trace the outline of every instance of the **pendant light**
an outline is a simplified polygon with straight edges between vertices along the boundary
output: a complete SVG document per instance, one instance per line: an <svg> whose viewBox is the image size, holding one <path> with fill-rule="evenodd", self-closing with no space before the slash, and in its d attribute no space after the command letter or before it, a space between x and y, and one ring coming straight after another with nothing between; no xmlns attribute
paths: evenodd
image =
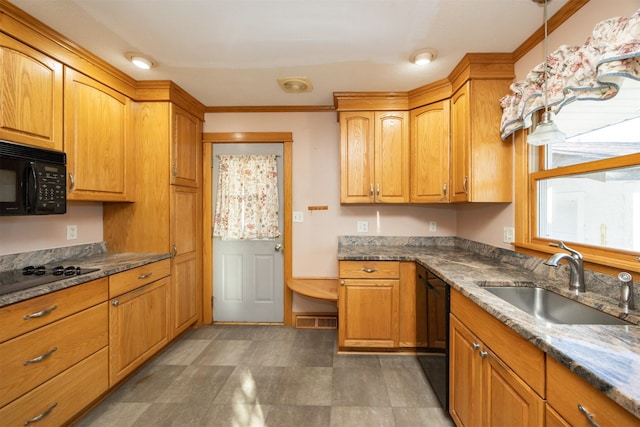
<svg viewBox="0 0 640 427"><path fill-rule="evenodd" d="M527 143L536 146L546 145L565 141L565 134L559 130L557 126L553 121L553 112L549 110L548 101L548 45L547 22L547 3L552 0L531 0L538 4L544 3L544 73L543 77L544 81L543 93L544 99L544 111L541 122L539 122L533 132L528 135L527 139Z"/></svg>

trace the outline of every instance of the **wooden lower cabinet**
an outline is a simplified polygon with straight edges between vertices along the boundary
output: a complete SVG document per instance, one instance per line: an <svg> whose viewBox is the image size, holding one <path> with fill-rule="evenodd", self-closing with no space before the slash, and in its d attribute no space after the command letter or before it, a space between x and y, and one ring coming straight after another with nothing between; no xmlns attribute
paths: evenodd
<svg viewBox="0 0 640 427"><path fill-rule="evenodd" d="M0 409L0 416L1 424L8 427L29 425L33 423L38 426L63 426L79 412L94 401L108 389L108 370L106 369L108 361L108 351L106 347L75 365L6 406Z"/></svg>
<svg viewBox="0 0 640 427"><path fill-rule="evenodd" d="M109 306L109 341L110 347L109 368L109 383L112 387L141 365L159 350L169 342L169 312L168 307L169 277L165 277L137 289L111 299Z"/></svg>
<svg viewBox="0 0 640 427"><path fill-rule="evenodd" d="M451 301L449 355L450 368L449 410L453 420L458 427L481 426L544 426L545 384L544 380L545 364L545 357L544 353L457 291L451 288Z"/></svg>
<svg viewBox="0 0 640 427"><path fill-rule="evenodd" d="M547 387L547 420L552 420L556 424L547 422L547 426L564 426L569 425L577 427L591 427L595 425L602 427L640 426L640 419L620 406L551 357L547 356L547 369L546 373ZM584 412L580 411L579 407L583 408ZM591 417L592 424L588 418Z"/></svg>

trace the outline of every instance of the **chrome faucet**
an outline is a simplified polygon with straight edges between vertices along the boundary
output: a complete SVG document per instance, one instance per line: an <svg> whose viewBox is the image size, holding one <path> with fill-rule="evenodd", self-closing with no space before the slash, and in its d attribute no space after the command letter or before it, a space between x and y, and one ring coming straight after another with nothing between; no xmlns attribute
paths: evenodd
<svg viewBox="0 0 640 427"><path fill-rule="evenodd" d="M549 244L553 246L557 246L571 254L562 253L558 253L551 256L544 264L553 267L558 267L561 260L565 259L570 266L570 275L569 290L579 292L586 292L584 274L583 257L581 253L568 247L561 241L556 244Z"/></svg>
<svg viewBox="0 0 640 427"><path fill-rule="evenodd" d="M620 300L619 307L623 308L626 313L629 310L635 310L634 295L633 282L631 274L625 272L621 272L618 276L620 283L621 287Z"/></svg>

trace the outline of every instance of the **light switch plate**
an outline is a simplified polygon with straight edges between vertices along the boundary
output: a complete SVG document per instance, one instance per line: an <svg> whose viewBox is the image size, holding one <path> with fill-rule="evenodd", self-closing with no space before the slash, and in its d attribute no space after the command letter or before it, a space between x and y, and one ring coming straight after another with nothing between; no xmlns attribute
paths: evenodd
<svg viewBox="0 0 640 427"><path fill-rule="evenodd" d="M300 222L300 223L304 221L303 216L303 212L298 211L294 211L296 212L293 212L292 219L293 222Z"/></svg>
<svg viewBox="0 0 640 427"><path fill-rule="evenodd" d="M77 225L67 225L67 240L73 240L77 239Z"/></svg>

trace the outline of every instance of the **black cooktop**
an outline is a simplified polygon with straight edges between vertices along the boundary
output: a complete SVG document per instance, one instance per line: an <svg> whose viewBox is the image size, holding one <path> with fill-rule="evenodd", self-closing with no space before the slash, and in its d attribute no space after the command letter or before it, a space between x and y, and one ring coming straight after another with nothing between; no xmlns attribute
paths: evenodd
<svg viewBox="0 0 640 427"><path fill-rule="evenodd" d="M30 265L18 270L14 270L0 273L0 295L28 289L37 286L61 280L67 279L71 277L89 273L100 270L97 268L89 268L71 265L66 266L58 263L47 265Z"/></svg>

